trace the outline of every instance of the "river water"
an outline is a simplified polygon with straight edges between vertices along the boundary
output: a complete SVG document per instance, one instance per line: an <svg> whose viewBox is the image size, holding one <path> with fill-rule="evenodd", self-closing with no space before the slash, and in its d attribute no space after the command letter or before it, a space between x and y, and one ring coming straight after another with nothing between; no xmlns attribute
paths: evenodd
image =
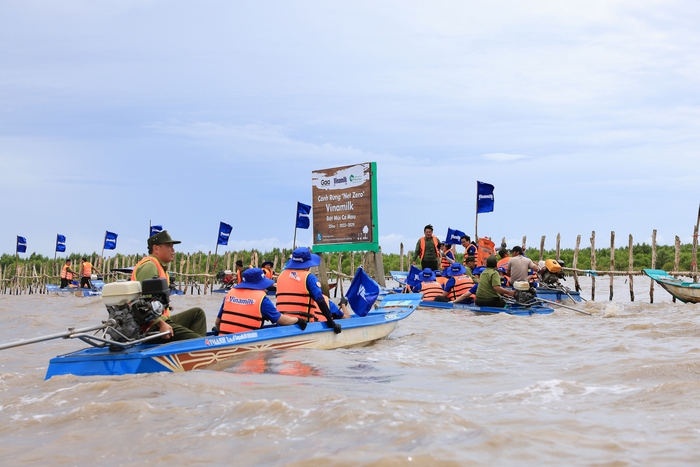
<svg viewBox="0 0 700 467"><path fill-rule="evenodd" d="M579 305L593 317L561 308L551 315L520 317L506 315L476 316L469 313L418 309L387 338L367 347L335 350L298 350L265 352L233 362L229 370L111 377L62 376L43 381L49 358L81 348L82 342L61 339L0 351L0 465L102 466L137 465L336 466L424 466L697 465L700 454L700 319L697 306L671 302L668 294L656 286L654 304L649 304L648 279L635 278L636 302L630 302L627 283L617 278L614 301L608 301L608 280L597 280L596 301ZM39 295L1 296L0 307L4 323L0 331L0 343L64 331L67 326L87 327L107 317L100 299ZM212 325L222 295L173 297L176 308L203 307ZM583 297L590 298L590 279L583 279Z"/></svg>

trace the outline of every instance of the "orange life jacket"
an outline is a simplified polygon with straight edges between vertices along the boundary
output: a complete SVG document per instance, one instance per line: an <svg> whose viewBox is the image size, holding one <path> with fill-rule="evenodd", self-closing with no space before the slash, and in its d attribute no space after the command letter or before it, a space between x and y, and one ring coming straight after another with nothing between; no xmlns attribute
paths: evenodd
<svg viewBox="0 0 700 467"><path fill-rule="evenodd" d="M485 266L486 258L490 256L495 254L495 243L489 239L485 237L478 239L477 260L477 266Z"/></svg>
<svg viewBox="0 0 700 467"><path fill-rule="evenodd" d="M280 273L277 282L276 305L279 312L286 315L311 321L327 321L312 296L306 285L306 281L310 272L304 270L286 269Z"/></svg>
<svg viewBox="0 0 700 467"><path fill-rule="evenodd" d="M263 300L266 296L266 290L260 290L237 288L232 288L228 293L224 301L220 325L219 328L219 334L230 334L260 329L263 325L264 320L262 316L261 306Z"/></svg>
<svg viewBox="0 0 700 467"><path fill-rule="evenodd" d="M437 276L436 279L436 281L441 287L444 286L449 279L448 277L442 276Z"/></svg>
<svg viewBox="0 0 700 467"><path fill-rule="evenodd" d="M424 258L426 250L426 240L424 235L420 240L420 246L421 252L420 257L421 261ZM439 253L438 242L437 238L434 235L432 238L433 244L435 249L436 257L439 257Z"/></svg>
<svg viewBox="0 0 700 467"><path fill-rule="evenodd" d="M509 262L511 258L510 255L499 260L497 264L497 267L507 267L507 265Z"/></svg>
<svg viewBox="0 0 700 467"><path fill-rule="evenodd" d="M436 297L441 295L444 291L438 282L422 282L420 293L424 294L422 300L427 301L434 301Z"/></svg>
<svg viewBox="0 0 700 467"><path fill-rule="evenodd" d="M73 272L69 271L70 266L66 265L64 265L61 271L61 276L60 274L61 279L65 279L69 281L73 280Z"/></svg>
<svg viewBox="0 0 700 467"><path fill-rule="evenodd" d="M447 259L447 255L452 252L449 249L446 253L445 251L445 256L441 256L441 261L440 266L443 270L450 267L452 263ZM454 257L452 257L453 262L454 261Z"/></svg>
<svg viewBox="0 0 700 467"><path fill-rule="evenodd" d="M91 277L93 265L89 262L83 262L82 265L83 270L82 273L82 277Z"/></svg>
<svg viewBox="0 0 700 467"><path fill-rule="evenodd" d="M275 273L271 270L273 269L262 268L262 270L266 278L271 279L273 279L273 274Z"/></svg>
<svg viewBox="0 0 700 467"><path fill-rule="evenodd" d="M474 284L474 282L470 276L464 275L454 277L455 281L454 285L450 291L448 291L448 297L452 300L456 299L465 293L469 291Z"/></svg>
<svg viewBox="0 0 700 467"><path fill-rule="evenodd" d="M137 269L142 265L150 261L155 264L159 275L157 276L160 278L165 278L169 287L170 283L170 279L169 274L166 273L163 267L158 259L152 256L146 256L139 261L132 271L131 280L133 281L137 281L136 277ZM163 316L170 317L170 311L167 307L163 312Z"/></svg>
<svg viewBox="0 0 700 467"><path fill-rule="evenodd" d="M243 282L242 275L242 270L238 269L236 272L237 278L237 284L239 284Z"/></svg>

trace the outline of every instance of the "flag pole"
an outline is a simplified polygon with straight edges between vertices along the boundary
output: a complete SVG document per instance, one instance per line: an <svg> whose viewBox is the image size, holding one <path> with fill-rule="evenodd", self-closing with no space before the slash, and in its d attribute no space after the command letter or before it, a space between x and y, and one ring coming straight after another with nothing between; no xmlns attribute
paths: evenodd
<svg viewBox="0 0 700 467"><path fill-rule="evenodd" d="M105 236L103 239L103 245L101 255L101 265L104 270L104 246L106 238L107 232L106 230L105 232ZM106 273L106 272L107 271L103 272Z"/></svg>
<svg viewBox="0 0 700 467"><path fill-rule="evenodd" d="M297 228L295 223L294 237L293 242L293 250L297 249L296 248L296 244Z"/></svg>
<svg viewBox="0 0 700 467"><path fill-rule="evenodd" d="M474 241L478 243L478 201L479 203L478 194L478 180L477 183L477 192L476 197L475 218L475 239Z"/></svg>

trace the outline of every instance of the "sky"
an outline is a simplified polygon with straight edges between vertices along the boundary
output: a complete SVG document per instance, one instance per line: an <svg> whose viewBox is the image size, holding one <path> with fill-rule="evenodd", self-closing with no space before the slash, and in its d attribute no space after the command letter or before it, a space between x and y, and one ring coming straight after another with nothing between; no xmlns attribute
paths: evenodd
<svg viewBox="0 0 700 467"><path fill-rule="evenodd" d="M149 223L163 225L186 252L215 251L219 221L233 225L231 240L218 252L292 247L297 200L311 205L311 173L315 170L376 161L380 245L385 253L399 253L400 244L411 250L428 223L442 239L449 226L475 235L476 180L494 184L495 210L478 216L478 234L514 246L527 236L527 245L554 248L558 233L563 248L573 248L578 234L585 248L595 230L597 248L609 247L611 231L616 232L616 247L649 242L656 228L658 244L691 243L700 196L700 1L684 0L387 1L172 1L150 0L60 1L4 0L0 5L0 253L14 254L17 234L27 238L29 252L54 255L56 234L66 235L68 253L100 253L106 229L119 234L115 254L145 253ZM298 230L297 245L312 246L313 230Z"/></svg>

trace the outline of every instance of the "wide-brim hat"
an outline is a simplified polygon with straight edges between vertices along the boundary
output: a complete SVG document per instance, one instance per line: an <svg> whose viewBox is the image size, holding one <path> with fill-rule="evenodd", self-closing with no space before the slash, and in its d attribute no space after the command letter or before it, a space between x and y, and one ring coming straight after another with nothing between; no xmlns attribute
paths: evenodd
<svg viewBox="0 0 700 467"><path fill-rule="evenodd" d="M478 275L482 274L485 269L487 269L483 266L481 266L474 268L474 270L472 272L473 275Z"/></svg>
<svg viewBox="0 0 700 467"><path fill-rule="evenodd" d="M307 247L300 247L293 251L291 259L287 262L285 267L288 269L304 269L320 265L321 260L320 256L312 253Z"/></svg>
<svg viewBox="0 0 700 467"><path fill-rule="evenodd" d="M429 268L425 268L422 272L421 275L421 281L424 282L429 282L434 281L437 279L433 270Z"/></svg>
<svg viewBox="0 0 700 467"><path fill-rule="evenodd" d="M466 270L466 269L462 264L455 262L450 266L450 267L445 270L447 275L451 277L458 276L465 274Z"/></svg>
<svg viewBox="0 0 700 467"><path fill-rule="evenodd" d="M168 244L180 244L182 241L177 241L172 239L167 231L168 230L164 230L159 232L152 236L148 240L148 246L151 247L155 245Z"/></svg>
<svg viewBox="0 0 700 467"><path fill-rule="evenodd" d="M243 272L242 277L242 282L233 287L233 288L263 290L274 284L274 281L265 277L264 272L259 268L250 268Z"/></svg>

